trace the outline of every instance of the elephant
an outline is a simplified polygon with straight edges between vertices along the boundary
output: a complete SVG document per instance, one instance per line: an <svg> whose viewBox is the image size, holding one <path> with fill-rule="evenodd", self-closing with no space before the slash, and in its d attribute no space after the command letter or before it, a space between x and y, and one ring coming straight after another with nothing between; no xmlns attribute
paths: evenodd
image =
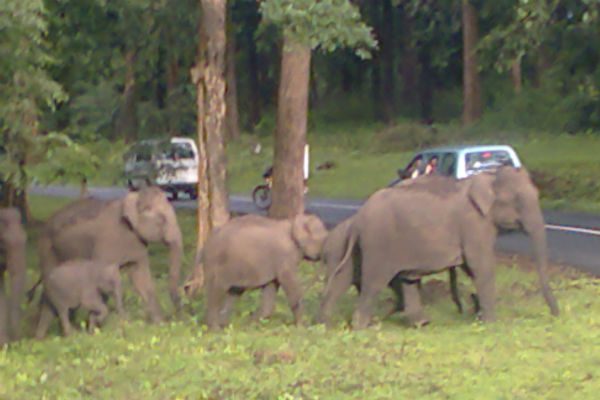
<svg viewBox="0 0 600 400"><path fill-rule="evenodd" d="M9 339L14 340L20 336L21 303L24 292L26 270L25 251L27 239L26 233L21 223L21 213L15 208L0 208L0 346L7 343ZM5 295L5 271L10 278L10 296Z"/></svg>
<svg viewBox="0 0 600 400"><path fill-rule="evenodd" d="M338 299L353 284L360 294L361 288L361 277L360 250L358 245L353 248L353 253L340 268L336 277L336 283L322 300L320 312L318 318L319 323L329 324L334 305ZM323 247L322 262L327 266L326 280L328 281L338 266L344 255L349 238L350 229L354 217L349 217L334 227L329 233ZM412 288L405 289L405 285L421 285L419 277L407 278L397 274L388 284L394 293L396 298L393 307L387 312L388 316L394 312L404 310L404 290L412 290ZM456 267L448 268L449 275L451 298L456 305L459 313L463 313L463 307L458 293ZM414 321L421 326L429 321ZM477 302L474 307L477 308Z"/></svg>
<svg viewBox="0 0 600 400"><path fill-rule="evenodd" d="M539 202L538 191L525 169L503 166L494 173L482 173L463 180L439 176L420 177L410 185L379 190L372 195L358 211L350 227L349 242L344 256L329 280L325 297L330 296L343 281L339 273L356 245L360 245L362 270L360 299L351 319L354 330L364 328L370 321L373 299L395 275L412 276L428 275L459 265L466 270L473 281L477 293L481 320L485 322L495 320L494 308L496 299L494 277L495 255L494 246L499 229L521 230L530 236L542 292L553 316L559 315L558 305L549 285L547 273L547 249L545 225ZM413 321L424 318L418 291L404 292L406 306Z"/></svg>
<svg viewBox="0 0 600 400"><path fill-rule="evenodd" d="M52 215L43 228L38 241L38 247L43 279L57 264L73 259L94 259L122 265L128 264L127 270L134 287L143 300L152 321L156 322L162 319L162 311L157 299L150 271L147 246L148 242L161 242L169 248L169 285L170 297L176 308L180 308L179 283L183 249L182 235L173 206L169 202L164 192L156 187L145 187L137 191L130 191L122 198L110 201L91 198L77 200Z"/></svg>
<svg viewBox="0 0 600 400"><path fill-rule="evenodd" d="M72 327L69 321L69 310L81 307L89 311L88 329L91 333L108 315L108 309L103 299L102 294L112 294L114 298L116 309L119 314L123 314L122 299L122 287L119 264L96 260L70 260L55 267L44 278L44 291L42 297L42 309L36 332L36 336L39 340L45 336L49 323L56 312L60 320L64 337L72 334Z"/></svg>
<svg viewBox="0 0 600 400"><path fill-rule="evenodd" d="M246 290L260 288L263 292L263 299L260 311L255 315L257 319L266 318L271 315L274 309L275 296L280 284L285 292L297 324L301 324L303 313L301 286L297 274L297 266L302 258L317 261L321 255L323 244L327 236L327 229L318 216L301 214L291 219L278 220L256 215L250 215L234 218L210 234L202 250L202 257L205 281L206 305L206 322L209 329L214 330L220 328L226 323L233 301Z"/></svg>

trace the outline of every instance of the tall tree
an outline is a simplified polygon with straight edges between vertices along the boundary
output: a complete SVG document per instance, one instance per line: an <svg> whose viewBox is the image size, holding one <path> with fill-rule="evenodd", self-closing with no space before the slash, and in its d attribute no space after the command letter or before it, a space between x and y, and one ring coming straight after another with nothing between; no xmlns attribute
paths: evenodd
<svg viewBox="0 0 600 400"><path fill-rule="evenodd" d="M5 151L0 154L0 180L5 182L5 192L2 197L6 205L19 207L24 215L29 217L29 209L27 203L27 188L30 182L29 169L32 163L38 162L40 157L47 156L44 147L46 134L42 119L45 113L54 111L57 103L66 99L66 95L59 84L51 79L46 70L53 60L46 51L44 37L47 27L42 0L7 0L0 3L0 71L0 145Z"/></svg>
<svg viewBox="0 0 600 400"><path fill-rule="evenodd" d="M229 218L229 206L226 182L226 164L223 132L226 109L225 93L226 9L226 0L200 0L201 14L198 42L198 60L190 72L197 91L197 115L198 145L200 161L198 175L198 220L197 255L203 246L211 230L224 224ZM203 281L202 269L197 262L191 278L192 282L188 287L188 291L193 293L198 290Z"/></svg>
<svg viewBox="0 0 600 400"><path fill-rule="evenodd" d="M240 135L240 129L238 103L236 65L236 50L235 31L231 16L231 11L228 9L226 23L227 27L226 60L226 122L226 137L229 139L237 139Z"/></svg>
<svg viewBox="0 0 600 400"><path fill-rule="evenodd" d="M477 53L476 48L478 40L477 21L477 14L470 0L462 0L463 39L463 114L462 119L464 125L469 125L476 121L480 118L482 113L481 94L481 88Z"/></svg>
<svg viewBox="0 0 600 400"><path fill-rule="evenodd" d="M372 36L369 28L361 22L359 10L347 0L266 0L261 3L261 11L265 20L276 24L283 31L283 45L274 151L272 205L269 211L270 216L276 218L288 218L304 212L303 183L303 154L306 141L306 124L311 50L319 48L329 52L341 46L356 48L358 54L364 57L369 56L364 47L374 47L376 43Z"/></svg>

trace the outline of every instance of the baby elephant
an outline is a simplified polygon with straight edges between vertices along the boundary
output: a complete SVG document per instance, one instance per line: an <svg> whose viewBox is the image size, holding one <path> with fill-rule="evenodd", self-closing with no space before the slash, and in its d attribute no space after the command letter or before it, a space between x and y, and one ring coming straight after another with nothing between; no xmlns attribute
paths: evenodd
<svg viewBox="0 0 600 400"><path fill-rule="evenodd" d="M53 269L44 280L44 288L41 313L35 336L40 339L45 336L49 323L55 314L58 314L61 323L64 336L68 336L72 331L72 327L69 321L69 310L74 309L81 306L89 311L88 327L90 332L107 317L108 309L103 299L103 294L110 294L114 296L117 312L122 314L122 289L121 278L118 264L97 260L72 260L64 263Z"/></svg>
<svg viewBox="0 0 600 400"><path fill-rule="evenodd" d="M207 302L206 321L209 329L216 329L224 325L235 297L240 295L247 289L263 289L263 303L256 317L264 319L273 313L278 286L282 286L295 317L296 323L300 323L303 311L301 303L302 293L296 270L299 262L303 258L315 261L319 259L322 251L323 244L327 236L327 229L319 218L313 215L300 215L290 220L277 220L255 215L249 215L235 218L211 233L204 247L202 257L205 274L205 286Z"/></svg>

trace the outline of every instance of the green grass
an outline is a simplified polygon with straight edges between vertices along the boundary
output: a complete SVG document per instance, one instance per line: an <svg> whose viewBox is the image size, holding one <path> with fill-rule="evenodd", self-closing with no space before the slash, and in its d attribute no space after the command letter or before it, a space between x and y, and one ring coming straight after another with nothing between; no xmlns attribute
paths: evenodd
<svg viewBox="0 0 600 400"><path fill-rule="evenodd" d="M391 294L387 289L377 300L374 326L355 333L347 327L358 296L353 288L340 301L330 329L313 324L323 289L323 266L305 262L299 267L305 293L307 327L296 327L282 292L278 296L276 310L272 320L251 323L250 315L259 305L259 292L245 293L235 306L230 326L222 332L207 332L204 324L204 300L201 295L188 301L180 315L174 315L169 303L166 284L167 252L160 246L150 246L151 262L161 302L170 316L169 321L158 325L147 325L141 302L125 279L125 305L130 318L121 320L112 313L103 328L92 336L80 331L69 338L61 338L57 320L53 322L48 337L42 341L26 338L0 351L0 399L398 399L514 399L518 398L573 399L595 399L600 362L600 306L596 300L600 294L598 280L568 269L552 268L552 284L561 308L560 317L551 317L538 289L537 278L527 262L520 266L517 260L503 260L497 267L498 321L481 325L472 313L458 314L449 296L445 274L433 276L425 282L423 296L432 324L420 329L408 328L399 314L382 318ZM195 239L195 220L193 211L177 212L185 238L186 265L189 269ZM31 198L36 219L48 215L62 204L62 200ZM28 285L37 277L37 263L33 243L30 239ZM468 296L474 289L465 275L460 275L460 291L465 305L470 308ZM26 308L25 331L30 335L35 306ZM35 229L30 229L30 238L35 236Z"/></svg>

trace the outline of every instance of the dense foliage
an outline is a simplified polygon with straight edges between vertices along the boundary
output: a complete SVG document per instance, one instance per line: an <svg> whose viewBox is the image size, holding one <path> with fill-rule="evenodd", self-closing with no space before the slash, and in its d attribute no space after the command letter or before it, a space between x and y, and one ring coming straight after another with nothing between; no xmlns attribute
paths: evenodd
<svg viewBox="0 0 600 400"><path fill-rule="evenodd" d="M11 179L21 185L28 181L64 176L64 172L49 165L43 177L27 169L29 164L38 164L51 158L57 145L79 154L72 159L87 159L84 147L97 140L132 140L171 134L193 135L196 123L195 92L189 73L196 57L199 4L195 0L155 1L142 0L10 1L0 2L0 86L0 144L10 152L0 152L1 179ZM235 81L243 130L268 135L274 133L273 114L279 75L281 34L274 25L285 26L325 52L314 53L311 69L309 127L343 121L394 123L400 119L439 124L461 120L462 67L461 12L460 3L452 0L315 1L289 2L283 0L255 1L229 0L229 39L234 45ZM598 69L600 49L597 43L599 2L595 0L547 0L511 1L472 0L477 11L484 114L480 123L487 128L542 133L595 131L600 124ZM94 163L76 163L64 169L93 179ZM354 47L362 57L375 41L379 44L366 61L342 46ZM512 72L518 60L521 89L516 90Z"/></svg>

